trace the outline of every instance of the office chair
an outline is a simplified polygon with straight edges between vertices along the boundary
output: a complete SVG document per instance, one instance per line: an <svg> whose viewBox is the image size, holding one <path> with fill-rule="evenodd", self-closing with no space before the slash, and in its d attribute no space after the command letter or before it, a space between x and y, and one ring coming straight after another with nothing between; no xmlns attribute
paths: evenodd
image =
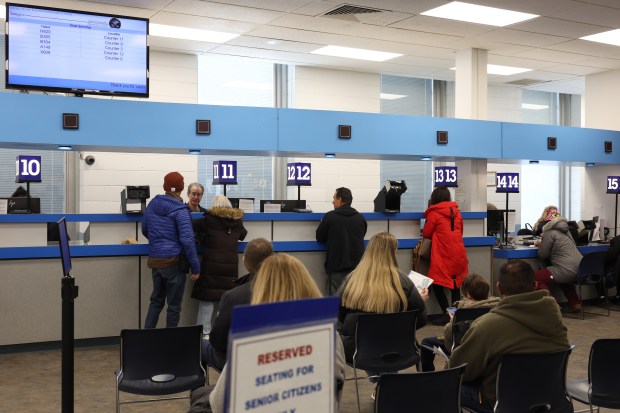
<svg viewBox="0 0 620 413"><path fill-rule="evenodd" d="M496 395L497 399L494 411L498 413L518 413L533 412L570 413L574 411L572 404L566 393L566 371L568 358L575 345L557 352L541 353L507 354L501 358L498 370L496 386Z"/></svg>
<svg viewBox="0 0 620 413"><path fill-rule="evenodd" d="M592 344L590 352L588 368L588 378L569 381L567 384L567 390L570 397L580 402L588 405L590 409L580 410L580 412L589 411L593 413L593 406L596 406L596 412L601 407L613 409L620 409L620 387L618 384L618 373L620 370L620 339L599 339Z"/></svg>
<svg viewBox="0 0 620 413"><path fill-rule="evenodd" d="M578 268L577 279L575 283L578 287L578 291L579 297L582 297L582 286L590 285L595 287L602 284L602 290L606 292L604 263L606 251L595 251L587 254L583 256ZM583 305L582 306L579 313L579 318L585 319L585 314L588 314L604 316L610 316L610 309L607 300L603 300L601 307L608 312L606 314L597 312L585 311Z"/></svg>
<svg viewBox="0 0 620 413"><path fill-rule="evenodd" d="M420 357L415 336L418 310L412 311L383 314L361 314L357 317L355 337L355 351L352 359L358 407L358 411L361 411L358 384L357 369L380 372L395 372L416 365L420 371Z"/></svg>
<svg viewBox="0 0 620 413"><path fill-rule="evenodd" d="M452 325L452 334L453 342L451 350L452 351L459 345L462 339L474 320L490 311L491 307L478 307L476 308L460 308L456 310Z"/></svg>
<svg viewBox="0 0 620 413"><path fill-rule="evenodd" d="M378 380L374 413L408 413L412 411L423 412L460 413L460 393L462 376L466 363L459 366L441 371L397 374L383 374Z"/></svg>
<svg viewBox="0 0 620 413"><path fill-rule="evenodd" d="M120 401L120 392L151 396L174 394L194 389L205 385L205 372L201 365L201 354L202 326L153 329L126 329L121 331L120 368L116 370L116 412L120 413L120 405L125 404L184 398L189 396L182 396L141 400Z"/></svg>

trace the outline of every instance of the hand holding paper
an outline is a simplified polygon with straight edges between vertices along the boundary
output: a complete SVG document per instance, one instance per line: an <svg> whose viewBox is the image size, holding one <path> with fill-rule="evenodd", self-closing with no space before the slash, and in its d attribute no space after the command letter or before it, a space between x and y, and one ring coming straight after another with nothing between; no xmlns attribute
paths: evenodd
<svg viewBox="0 0 620 413"><path fill-rule="evenodd" d="M432 279L412 270L408 275L408 276L417 288L419 292L420 291L424 289L428 289L429 286L433 283Z"/></svg>

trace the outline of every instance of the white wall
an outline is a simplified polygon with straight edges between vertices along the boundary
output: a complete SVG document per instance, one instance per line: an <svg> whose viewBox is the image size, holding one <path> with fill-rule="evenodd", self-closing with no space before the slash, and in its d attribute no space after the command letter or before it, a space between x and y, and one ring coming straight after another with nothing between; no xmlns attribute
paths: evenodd
<svg viewBox="0 0 620 413"><path fill-rule="evenodd" d="M79 213L120 213L120 193L126 185L150 185L151 197L163 193L163 176L170 171L177 171L184 175L186 185L197 179L197 157L192 155L111 153L105 152L85 152L81 156L92 155L96 158L92 166L80 161L79 168ZM150 101L180 103L197 103L197 56L158 52L150 52Z"/></svg>
<svg viewBox="0 0 620 413"><path fill-rule="evenodd" d="M488 102L487 119L491 121L512 122L519 123L522 119L522 110L521 106L522 102L522 92L521 88L516 87L493 85L489 85L488 90Z"/></svg>
<svg viewBox="0 0 620 413"><path fill-rule="evenodd" d="M380 113L380 75L374 74L344 71L298 66L295 70L294 88L295 92L293 107L297 109L313 109L376 113ZM312 164L312 186L301 188L301 198L305 199L314 212L323 212L333 209L331 202L335 189L343 186L351 189L353 196L353 207L362 212L373 211L373 200L381 186L380 179L380 160L358 160L291 158L289 162L308 162ZM297 199L297 187L288 187L287 199Z"/></svg>

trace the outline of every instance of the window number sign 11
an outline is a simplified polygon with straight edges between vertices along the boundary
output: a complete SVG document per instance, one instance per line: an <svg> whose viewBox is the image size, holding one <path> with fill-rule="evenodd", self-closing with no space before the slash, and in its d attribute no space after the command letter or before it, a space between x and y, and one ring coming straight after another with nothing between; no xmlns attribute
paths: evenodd
<svg viewBox="0 0 620 413"><path fill-rule="evenodd" d="M221 160L219 161L213 161L213 179L212 184L237 184L237 161L225 161Z"/></svg>
<svg viewBox="0 0 620 413"><path fill-rule="evenodd" d="M41 156L36 156L18 155L16 158L16 183L27 182L41 182L41 175L42 171L41 166Z"/></svg>
<svg viewBox="0 0 620 413"><path fill-rule="evenodd" d="M287 186L296 186L300 185L309 186L311 185L311 163L287 163Z"/></svg>
<svg viewBox="0 0 620 413"><path fill-rule="evenodd" d="M620 193L620 176L608 176L607 179L607 193L616 193L616 194Z"/></svg>
<svg viewBox="0 0 620 413"><path fill-rule="evenodd" d="M434 174L434 183L435 187L458 187L457 178L457 166L439 166L435 167Z"/></svg>
<svg viewBox="0 0 620 413"><path fill-rule="evenodd" d="M496 173L496 193L519 193L519 173Z"/></svg>

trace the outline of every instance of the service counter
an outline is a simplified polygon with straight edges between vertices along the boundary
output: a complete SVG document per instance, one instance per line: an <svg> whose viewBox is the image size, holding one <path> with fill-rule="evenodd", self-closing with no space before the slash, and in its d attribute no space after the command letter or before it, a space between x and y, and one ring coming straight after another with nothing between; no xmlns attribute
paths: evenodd
<svg viewBox="0 0 620 413"><path fill-rule="evenodd" d="M540 269L540 262L538 256L538 248L533 246L518 246L514 249L508 249L494 248L492 264L493 268L492 275L492 287L495 295L499 294L496 287L500 267L506 262L511 259L520 259L530 263L535 270ZM597 251L605 251L609 248L609 244L600 243L602 244L593 244L577 247L583 255ZM593 288L589 287L583 290L583 299L595 298ZM557 296L560 302L567 301L560 291Z"/></svg>
<svg viewBox="0 0 620 413"><path fill-rule="evenodd" d="M118 336L121 329L139 327L143 322L152 288L151 272L146 263L148 252L148 241L141 233L142 214L51 214L21 215L0 215L0 272L3 282L0 304L0 346L57 341L61 338L61 305L60 290L62 273L57 242L48 242L47 223L66 217L71 243L70 250L74 265L71 273L79 289L79 295L75 302L75 338L80 339ZM324 213L255 213L245 215L244 224L248 231L246 241L239 244L239 275L246 273L241 258L246 242L254 238L263 237L272 241L277 252L286 252L299 258L307 267L321 289L325 286L324 259L324 244L315 241L315 231ZM401 269L407 273L411 268L411 251L420 239L420 223L423 213L363 213L368 222L367 240L376 232L387 231L399 238L398 262ZM490 277L492 268L492 249L495 244L494 238L485 236L485 212L463 212L464 224L464 240L469 260L469 270ZM197 302L190 297L192 282L187 281L181 319L182 324L195 323ZM138 244L121 244L128 238L134 238ZM430 304L429 313L440 312ZM159 322L165 320L165 308ZM200 218L202 214L193 214L193 218Z"/></svg>

